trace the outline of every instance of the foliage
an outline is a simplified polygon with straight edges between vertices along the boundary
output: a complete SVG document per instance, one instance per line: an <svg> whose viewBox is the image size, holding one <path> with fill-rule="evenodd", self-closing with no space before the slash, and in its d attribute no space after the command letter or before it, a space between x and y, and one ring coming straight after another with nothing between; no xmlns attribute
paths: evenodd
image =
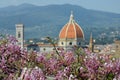
<svg viewBox="0 0 120 80"><path fill-rule="evenodd" d="M27 51L23 50L19 47L16 44L16 39L12 36L1 36L0 41L0 80L48 80L49 77L52 77L52 80L114 80L119 80L120 78L120 59L116 59L112 57L109 55L102 54L90 53L88 49L84 49L76 47L74 47L74 51L67 51L67 52L61 49L61 50L56 48L56 46L53 46L57 49L55 49L56 51L55 52L47 53L39 53L35 51L32 51L28 53ZM54 45L54 41L53 44Z"/></svg>
<svg viewBox="0 0 120 80"><path fill-rule="evenodd" d="M17 75L15 76L19 75L21 70L25 65L27 61L28 60L26 51L21 49L20 47L16 45L17 40L12 36L8 35L5 36L1 35L0 38L1 36L0 41L0 72L1 76L0 74L0 79L6 79L15 74Z"/></svg>

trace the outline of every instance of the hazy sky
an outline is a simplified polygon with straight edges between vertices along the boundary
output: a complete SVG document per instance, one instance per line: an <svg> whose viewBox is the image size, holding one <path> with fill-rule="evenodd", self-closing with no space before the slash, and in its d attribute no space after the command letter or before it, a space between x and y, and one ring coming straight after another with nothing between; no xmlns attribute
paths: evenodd
<svg viewBox="0 0 120 80"><path fill-rule="evenodd" d="M89 9L99 10L111 12L118 13L120 13L120 0L0 0L0 7L3 7L11 5L18 5L24 3L28 3L37 5L41 6L51 4L67 4L65 3L71 4L75 4L83 7Z"/></svg>

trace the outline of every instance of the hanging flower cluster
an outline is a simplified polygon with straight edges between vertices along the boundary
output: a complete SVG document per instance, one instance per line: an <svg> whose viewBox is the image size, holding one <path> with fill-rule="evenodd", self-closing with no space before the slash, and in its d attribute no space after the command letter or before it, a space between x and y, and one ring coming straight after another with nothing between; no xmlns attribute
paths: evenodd
<svg viewBox="0 0 120 80"><path fill-rule="evenodd" d="M17 40L12 36L10 35L6 35L8 36L1 36L0 41L0 79L5 79L9 78L8 79L12 78L12 75L18 74L16 75L20 74L21 69L24 67L27 62L28 57L27 59L27 53L26 51L21 49L20 47L16 45Z"/></svg>
<svg viewBox="0 0 120 80"><path fill-rule="evenodd" d="M111 57L111 55L106 54L102 54L90 53L89 50L80 48L73 48L76 50L71 51L67 51L67 52L63 50L59 51L57 51L57 49L54 44L55 50L55 52L45 53L39 53L34 51L28 52L22 49L16 45L16 41L18 41L12 36L1 36L0 39L0 80L50 80L48 79L53 80L120 80L120 59ZM55 43L51 43L53 44Z"/></svg>

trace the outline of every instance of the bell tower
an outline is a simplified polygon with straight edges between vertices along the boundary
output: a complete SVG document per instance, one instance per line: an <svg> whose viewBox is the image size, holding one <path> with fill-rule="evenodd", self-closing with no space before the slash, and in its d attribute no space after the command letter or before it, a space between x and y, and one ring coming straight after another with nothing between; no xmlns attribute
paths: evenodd
<svg viewBox="0 0 120 80"><path fill-rule="evenodd" d="M19 41L17 42L18 46L20 46L22 48L23 48L24 42L24 25L22 24L18 24L14 25L16 26L16 39Z"/></svg>

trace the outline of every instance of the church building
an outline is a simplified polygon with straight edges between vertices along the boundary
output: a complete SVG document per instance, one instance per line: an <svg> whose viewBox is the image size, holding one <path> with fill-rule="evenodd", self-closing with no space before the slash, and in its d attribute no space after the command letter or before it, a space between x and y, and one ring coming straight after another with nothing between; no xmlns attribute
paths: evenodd
<svg viewBox="0 0 120 80"><path fill-rule="evenodd" d="M74 19L73 13L71 12L70 18L67 24L65 24L65 25L61 30L59 34L59 39L58 46L64 48L66 50L71 50L74 45L75 47L75 45L79 47L82 46L84 39L84 33L82 29L76 22Z"/></svg>
<svg viewBox="0 0 120 80"><path fill-rule="evenodd" d="M61 30L59 34L59 37L58 42L59 43L55 44L57 48L61 48L65 50L72 50L74 45L75 46L81 47L83 45L84 39L84 33L82 29L76 22L74 19L73 13L71 13L70 18L68 22L68 23L65 24ZM52 47L51 44L48 44L44 43L46 44L41 43L43 44L37 43L35 44L32 44L32 47L31 44L26 44L26 47L33 48L34 48L33 50L40 50L38 51L42 52L47 51L47 52L49 51L53 51L54 49L53 45ZM16 27L16 38L18 39L18 43L22 48L23 46L23 37L24 39L23 34L23 29L24 31L23 25L19 24L17 24ZM37 47L36 48L36 49L35 48L36 45L39 46ZM39 49L38 48L39 47Z"/></svg>

